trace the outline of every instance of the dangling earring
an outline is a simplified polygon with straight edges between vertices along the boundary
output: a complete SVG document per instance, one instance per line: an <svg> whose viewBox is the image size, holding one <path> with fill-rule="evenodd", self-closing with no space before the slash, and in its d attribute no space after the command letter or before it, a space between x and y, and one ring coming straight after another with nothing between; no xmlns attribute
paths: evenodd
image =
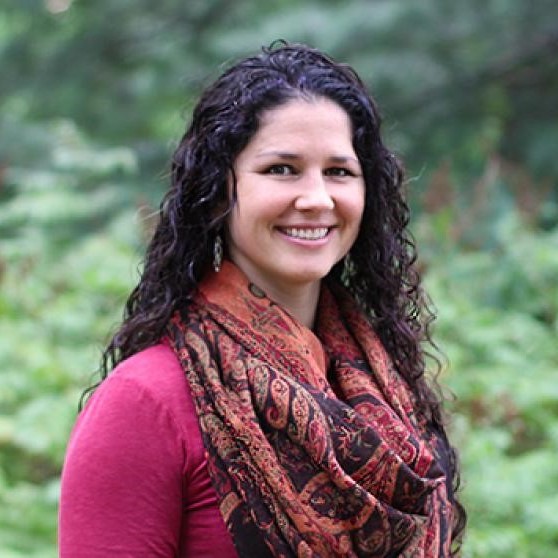
<svg viewBox="0 0 558 558"><path fill-rule="evenodd" d="M223 257L223 241L220 233L218 233L215 238L214 242L213 251L213 267L215 272L219 272L221 268Z"/></svg>
<svg viewBox="0 0 558 558"><path fill-rule="evenodd" d="M354 264L351 258L349 253L347 253L344 258L343 261L343 270L341 278L343 282L346 282L352 275L354 271Z"/></svg>

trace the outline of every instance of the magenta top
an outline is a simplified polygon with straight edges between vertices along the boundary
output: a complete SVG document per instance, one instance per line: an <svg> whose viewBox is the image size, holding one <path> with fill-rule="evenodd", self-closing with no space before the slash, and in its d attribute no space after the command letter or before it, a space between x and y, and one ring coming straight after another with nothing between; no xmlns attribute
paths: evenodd
<svg viewBox="0 0 558 558"><path fill-rule="evenodd" d="M120 364L95 392L78 418L70 440L63 469L59 518L59 548L61 558L140 557L237 558L237 554L218 508L217 497L210 481L205 454L194 406L184 373L173 351L165 345L157 345L135 355Z"/></svg>

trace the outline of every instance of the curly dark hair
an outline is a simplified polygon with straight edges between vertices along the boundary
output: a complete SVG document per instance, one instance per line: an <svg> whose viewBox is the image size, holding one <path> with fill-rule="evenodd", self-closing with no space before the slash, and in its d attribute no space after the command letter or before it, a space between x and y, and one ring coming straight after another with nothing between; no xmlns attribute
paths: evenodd
<svg viewBox="0 0 558 558"><path fill-rule="evenodd" d="M384 144L380 135L380 116L375 103L354 70L307 46L280 42L235 64L206 89L193 112L192 120L172 158L171 185L161 205L159 222L148 248L140 281L127 300L123 322L103 354L101 373L103 379L117 363L160 340L173 313L187 307L198 284L211 265L214 239L224 226L235 201L234 161L257 131L262 113L296 98L328 98L346 110L351 122L353 147L361 165L366 186L365 207L359 234L350 251L350 265L336 264L325 279L331 283L343 283L369 315L396 368L412 388L417 400L417 412L441 435L448 445L452 483L450 489L456 513L453 531L454 547L458 548L466 520L466 513L453 494L459 484L458 466L454 451L447 441L440 397L434 380L432 388L425 378L425 345L433 347L428 328L435 317L420 284L420 276L416 268L416 248L408 229L409 209L404 197L402 165ZM232 176L233 196L228 200L227 185Z"/></svg>

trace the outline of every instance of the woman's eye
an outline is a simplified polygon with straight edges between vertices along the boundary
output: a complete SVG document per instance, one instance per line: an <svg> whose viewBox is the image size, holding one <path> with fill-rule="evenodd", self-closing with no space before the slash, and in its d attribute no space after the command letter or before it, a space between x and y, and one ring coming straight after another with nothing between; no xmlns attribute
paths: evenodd
<svg viewBox="0 0 558 558"><path fill-rule="evenodd" d="M269 174L283 176L294 174L294 169L290 165L280 164L275 164L277 165L272 165L268 167L265 171L266 174Z"/></svg>
<svg viewBox="0 0 558 558"><path fill-rule="evenodd" d="M354 173L350 170L346 168L340 167L334 167L327 169L325 172L326 176L341 177L354 176Z"/></svg>

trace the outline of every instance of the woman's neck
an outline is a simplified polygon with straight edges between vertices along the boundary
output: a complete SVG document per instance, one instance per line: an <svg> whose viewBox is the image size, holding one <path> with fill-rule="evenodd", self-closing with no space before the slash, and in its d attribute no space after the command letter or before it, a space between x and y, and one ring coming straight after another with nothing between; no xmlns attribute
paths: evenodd
<svg viewBox="0 0 558 558"><path fill-rule="evenodd" d="M320 292L320 283L316 282L309 285L303 285L295 287L290 286L286 288L274 287L267 286L265 290L267 297L281 305L287 311L302 324L311 329L313 328L315 319Z"/></svg>

